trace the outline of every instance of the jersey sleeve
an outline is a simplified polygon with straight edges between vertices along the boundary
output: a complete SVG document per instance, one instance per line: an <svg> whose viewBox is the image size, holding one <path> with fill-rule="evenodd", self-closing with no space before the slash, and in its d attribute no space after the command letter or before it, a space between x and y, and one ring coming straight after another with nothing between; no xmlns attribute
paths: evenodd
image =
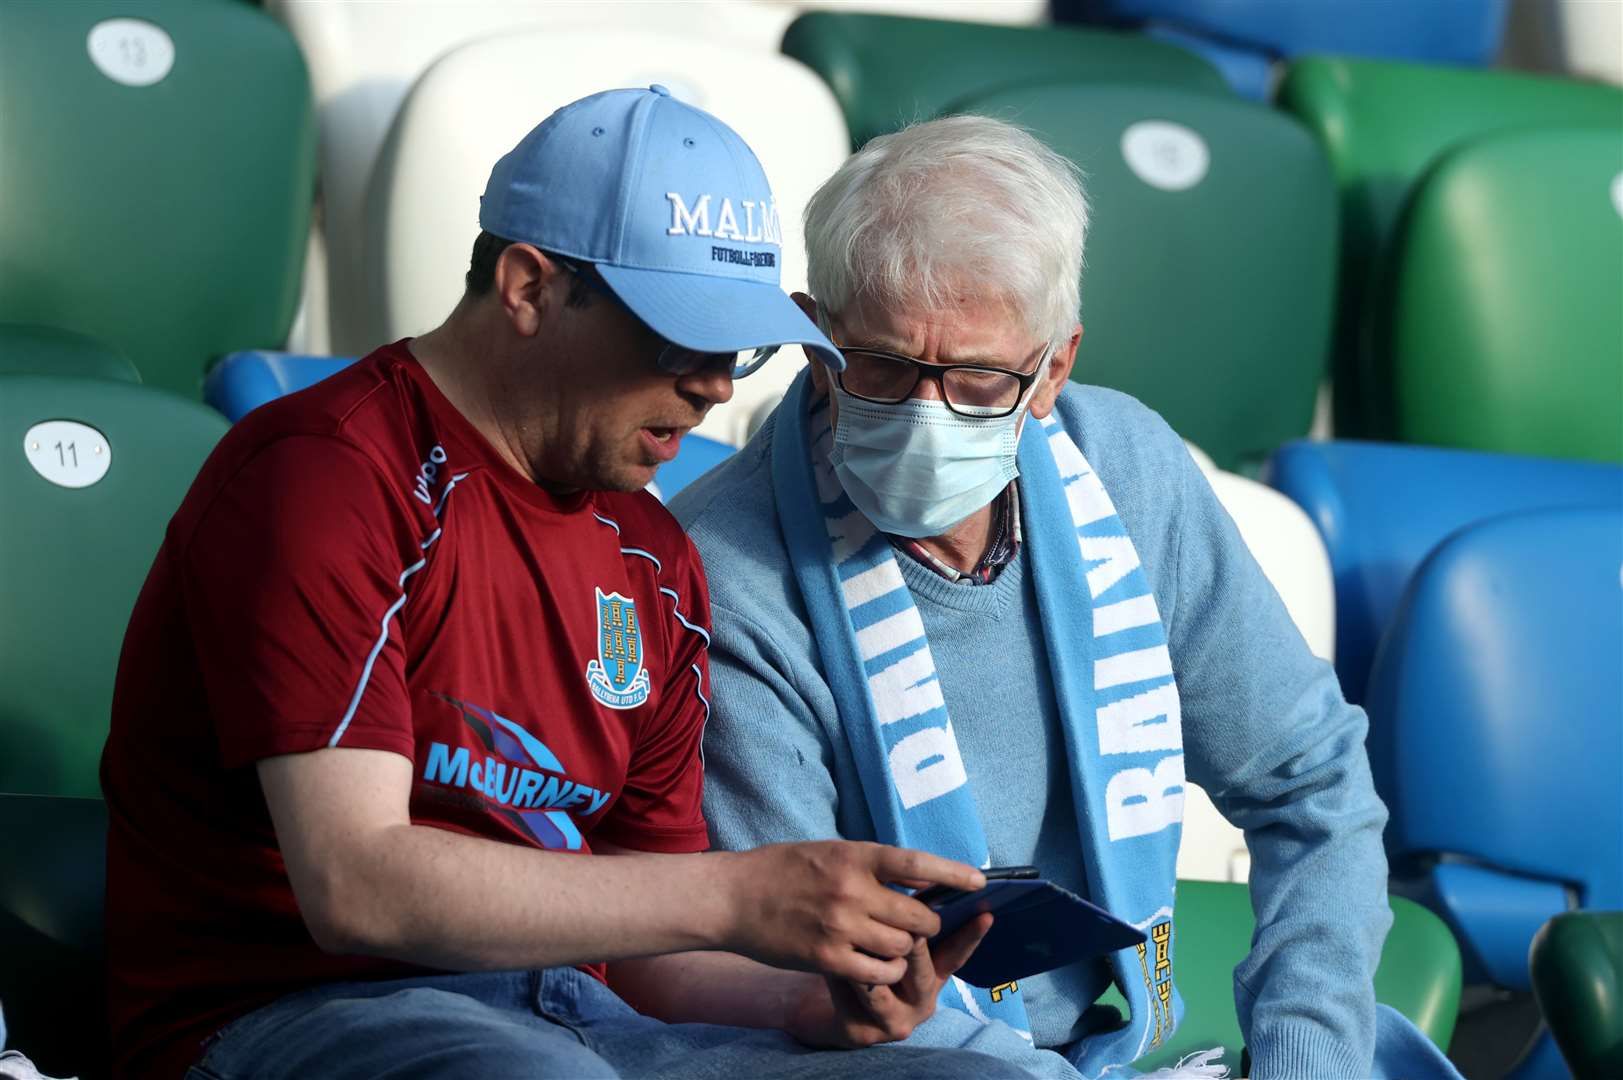
<svg viewBox="0 0 1623 1080"><path fill-rule="evenodd" d="M661 581L659 617L669 621L670 660L653 717L641 729L638 744L633 748L621 797L593 832L614 845L644 851L674 853L702 851L708 849L707 828L702 814L703 780L702 739L711 706L708 655L710 617L708 595L699 558L689 541L681 537L684 554L668 584Z"/></svg>
<svg viewBox="0 0 1623 1080"><path fill-rule="evenodd" d="M351 444L328 435L281 438L260 451L220 490L199 521L180 557L184 603L224 768L240 767L266 757L338 746L390 750L411 757L414 743L399 616L410 575L424 564L415 520L376 466Z"/></svg>

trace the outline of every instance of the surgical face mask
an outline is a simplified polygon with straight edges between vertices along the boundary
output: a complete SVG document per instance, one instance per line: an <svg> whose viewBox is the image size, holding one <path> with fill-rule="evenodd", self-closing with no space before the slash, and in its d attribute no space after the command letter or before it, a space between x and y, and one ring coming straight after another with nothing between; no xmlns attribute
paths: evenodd
<svg viewBox="0 0 1623 1080"><path fill-rule="evenodd" d="M876 404L851 396L830 380L838 411L830 461L846 493L861 512L882 532L914 538L939 536L991 502L1019 474L1016 462L1019 433L1025 410L1053 353L1051 349L1039 367L1039 375L1009 415L990 419L959 416L942 401L913 398L898 404Z"/></svg>

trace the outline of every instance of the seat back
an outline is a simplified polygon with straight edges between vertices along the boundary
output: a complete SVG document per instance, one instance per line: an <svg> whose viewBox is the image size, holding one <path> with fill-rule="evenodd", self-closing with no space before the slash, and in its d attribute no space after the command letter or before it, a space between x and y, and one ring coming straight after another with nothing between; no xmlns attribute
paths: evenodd
<svg viewBox="0 0 1623 1080"><path fill-rule="evenodd" d="M1413 184L1442 153L1475 137L1522 126L1559 125L1615 128L1623 108L1623 89L1568 80L1370 60L1312 57L1293 63L1279 90L1278 102L1312 129L1327 148L1341 191L1340 289L1333 379L1337 432L1350 438L1386 434L1379 375L1365 368L1373 356L1361 346L1372 284Z"/></svg>
<svg viewBox="0 0 1623 1080"><path fill-rule="evenodd" d="M1491 64L1497 55L1509 5L1508 0L1434 0L1418 4L1372 4L1364 0L1315 0L1310 4L1293 0L1055 0L1055 17L1070 21L1125 24L1166 23L1285 56L1314 52L1406 58L1437 63Z"/></svg>
<svg viewBox="0 0 1623 1080"><path fill-rule="evenodd" d="M1249 951L1255 926L1247 887L1242 884L1179 880L1173 930L1174 979L1187 1007L1181 1024L1162 1048L1132 1064L1141 1071L1171 1067L1184 1055L1220 1046L1231 1075L1241 1075L1243 1039L1234 1006L1234 971ZM1394 921L1386 939L1374 982L1376 999L1403 1014L1440 1048L1448 1048L1458 1014L1462 971L1459 951L1447 927L1435 916L1410 900L1391 898ZM1099 1001L1127 1012L1119 992L1113 986Z"/></svg>
<svg viewBox="0 0 1623 1080"><path fill-rule="evenodd" d="M1309 431L1328 346L1334 285L1335 193L1323 152L1299 125L1271 110L1233 98L1183 90L1084 83L1048 83L1009 88L966 101L965 110L1005 118L1027 127L1083 169L1093 207L1082 288L1083 335L1072 378L1125 391L1159 411L1179 434L1199 445L1224 469L1259 463L1275 446Z"/></svg>
<svg viewBox="0 0 1623 1080"><path fill-rule="evenodd" d="M98 766L108 724L116 669L127 620L171 517L226 423L209 408L160 390L99 379L21 375L0 377L0 518L0 791L86 796L99 795Z"/></svg>
<svg viewBox="0 0 1623 1080"><path fill-rule="evenodd" d="M1623 911L1573 911L1553 918L1534 938L1530 955L1533 990L1541 1012L1576 1080L1596 1080L1623 1075Z"/></svg>
<svg viewBox="0 0 1623 1080"><path fill-rule="evenodd" d="M4 1002L8 1046L22 1050L46 1075L101 1075L107 1067L106 1023L103 1014L103 915L107 813L101 799L0 794L0 889L0 1002Z"/></svg>
<svg viewBox="0 0 1623 1080"><path fill-rule="evenodd" d="M391 0L387 3L343 3L267 0L267 7L291 30L309 63L321 134L321 178L332 350L359 356L380 345L366 307L366 280L373 271L363 244L368 180L397 111L417 78L437 59L468 42L525 30L589 29L605 44L627 31L696 35L744 51L773 52L794 12L789 6L730 0L625 0L611 4L588 0ZM542 121L562 101L531 101L524 131ZM533 71L566 59L550 51L526 57L519 71ZM618 84L606 71L589 91L653 81L651 77ZM459 212L458 225L475 219L477 203ZM497 157L468 164L488 172ZM458 257L466 269L467 250Z"/></svg>
<svg viewBox="0 0 1623 1080"><path fill-rule="evenodd" d="M741 51L718 42L645 32L550 30L513 33L463 46L427 70L404 103L372 174L365 260L373 267L370 336L381 342L431 328L457 303L477 229L478 206L491 168L545 113L603 87L663 83L680 99L709 111L735 129L757 154L773 188L783 232L781 276L785 288L803 289L806 269L800 214L815 189L847 157L848 137L839 109L826 87L806 69L776 53ZM699 432L730 445L742 444L751 410L764 398L782 394L803 360L793 347L758 372L735 384L733 401L713 408Z"/></svg>
<svg viewBox="0 0 1623 1080"><path fill-rule="evenodd" d="M1057 79L1136 83L1148 86L1178 87L1229 95L1219 72L1204 60L1180 48L1134 35L1066 27L1012 27L886 15L815 11L796 18L783 37L783 51L816 71L832 89L844 111L854 147L909 123L962 110L962 101L1011 84Z"/></svg>
<svg viewBox="0 0 1623 1080"><path fill-rule="evenodd" d="M134 383L141 381L140 375L128 359L117 351L90 337L48 326L7 324L0 326L0 375L40 373L110 379Z"/></svg>
<svg viewBox="0 0 1623 1080"><path fill-rule="evenodd" d="M204 401L233 423L261 405L311 386L355 362L353 357L310 356L259 350L251 350L228 355L211 369L204 383Z"/></svg>
<svg viewBox="0 0 1623 1080"><path fill-rule="evenodd" d="M1405 862L1437 856L1460 857L1476 868L1563 884L1586 907L1623 907L1623 801L1618 798L1615 764L1623 753L1623 504L1608 507L1541 510L1499 517L1470 526L1441 543L1420 568L1387 630L1371 673L1368 698L1371 768L1392 815L1386 838L1401 873ZM1528 940L1519 942L1524 964Z"/></svg>
<svg viewBox="0 0 1623 1080"><path fill-rule="evenodd" d="M1417 566L1448 534L1483 518L1520 510L1569 505L1616 505L1623 501L1623 469L1614 466L1507 455L1337 440L1291 442L1272 455L1263 477L1304 509L1316 525L1328 551L1335 585L1335 665L1348 701L1363 704L1375 648Z"/></svg>
<svg viewBox="0 0 1623 1080"><path fill-rule="evenodd" d="M305 70L293 39L263 12L238 0L81 0L72 4L0 4L0 161L4 161L5 197L0 202L0 322L41 324L88 334L130 358L147 383L196 397L207 363L234 348L281 346L297 305L313 188L314 132Z"/></svg>
<svg viewBox="0 0 1623 1080"><path fill-rule="evenodd" d="M1612 128L1524 130L1487 137L1448 153L1416 188L1393 248L1387 288L1379 291L1373 369L1391 389L1391 430L1401 441L1623 463L1623 221L1623 103L1622 99Z"/></svg>

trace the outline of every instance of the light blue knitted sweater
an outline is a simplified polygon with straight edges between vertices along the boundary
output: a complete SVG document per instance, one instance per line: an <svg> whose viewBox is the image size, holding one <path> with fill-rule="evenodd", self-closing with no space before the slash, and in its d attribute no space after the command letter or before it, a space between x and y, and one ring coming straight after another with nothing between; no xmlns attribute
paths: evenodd
<svg viewBox="0 0 1623 1080"><path fill-rule="evenodd" d="M1182 702L1186 772L1247 835L1258 929L1252 952L1236 973L1236 1002L1257 1078L1369 1076L1376 1031L1372 978L1390 919L1380 833L1387 816L1372 787L1364 746L1366 717L1344 701L1331 666L1313 656L1181 442L1156 414L1129 397L1104 389L1071 385L1059 399L1059 417L1101 477L1139 553L1164 621ZM712 594L712 711L706 734L706 812L716 846L737 849L787 840L875 835L784 547L771 487L771 421L743 450L679 494L670 505L703 556ZM953 725L996 864L1032 862L1065 887L1085 893L1079 844L1033 591L1020 557L989 586L952 584L899 552L897 558L925 624ZM1036 1043L1061 1050L1087 1031L1082 1015L1109 979L1100 965L1089 963L1021 982ZM939 1015L914 1038L950 1044L961 1019ZM1009 1031L1009 1047L989 1046L996 1033L981 1032L976 1046L1011 1055L1028 1052ZM1064 1076L1051 1055L1032 1055L1035 1070Z"/></svg>

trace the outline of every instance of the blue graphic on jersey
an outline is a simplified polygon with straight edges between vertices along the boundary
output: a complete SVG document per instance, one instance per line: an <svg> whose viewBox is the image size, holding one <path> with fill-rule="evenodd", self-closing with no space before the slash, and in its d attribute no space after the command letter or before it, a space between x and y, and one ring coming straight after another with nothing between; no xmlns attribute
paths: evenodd
<svg viewBox="0 0 1623 1080"><path fill-rule="evenodd" d="M598 658L588 662L586 676L592 694L602 705L619 710L631 709L644 703L650 695L650 677L643 664L644 653L635 601L616 592L606 594L599 588L594 588L597 604Z"/></svg>
<svg viewBox="0 0 1623 1080"><path fill-rule="evenodd" d="M602 809L615 794L567 779L565 766L541 740L519 725L493 711L440 694L434 695L457 708L489 752L480 758L464 746L452 747L436 740L429 745L423 776L426 782L468 790L483 796L491 811L520 826L545 848L557 850L581 850L584 840L570 813L588 817Z"/></svg>

